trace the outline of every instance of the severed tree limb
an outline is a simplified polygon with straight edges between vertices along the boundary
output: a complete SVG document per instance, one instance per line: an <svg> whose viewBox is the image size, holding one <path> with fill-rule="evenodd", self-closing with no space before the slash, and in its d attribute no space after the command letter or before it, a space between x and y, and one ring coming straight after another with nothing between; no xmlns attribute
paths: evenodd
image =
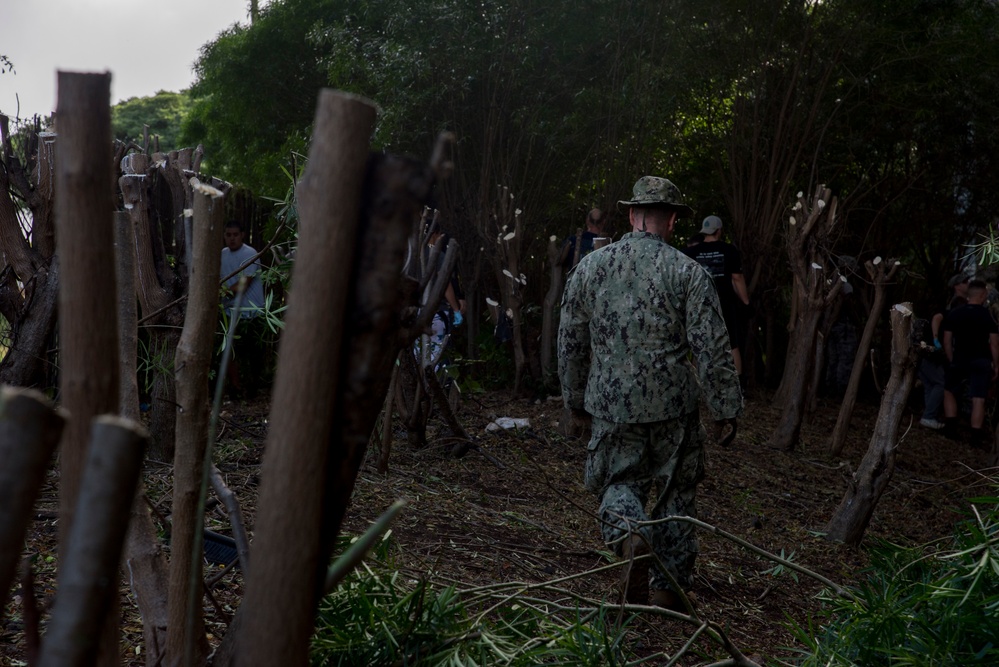
<svg viewBox="0 0 999 667"><path fill-rule="evenodd" d="M66 423L67 415L55 407L40 393L32 390L3 387L0 391L0 486L0 591L0 620L2 620L8 593L16 576L33 505Z"/></svg>
<svg viewBox="0 0 999 667"><path fill-rule="evenodd" d="M865 366L865 360L871 347L875 332L881 320L881 315L887 300L887 288L902 264L898 260L890 259L886 262L879 256L872 261L866 261L865 268L874 285L874 298L867 321L856 352L848 383L829 445L829 455L838 456L845 446L846 438L858 394L861 377Z"/></svg>
<svg viewBox="0 0 999 667"><path fill-rule="evenodd" d="M322 559L323 501L327 479L329 442L336 422L330 407L339 388L344 353L343 330L348 318L349 285L353 269L366 162L375 119L375 105L357 96L322 89L319 96L308 165L298 185L300 240L292 277L285 329L280 343L278 368L273 393L272 421L266 444L255 536L254 563L246 584L246 596L215 658L215 665L238 664L242 667L307 664L309 637L327 563Z"/></svg>
<svg viewBox="0 0 999 667"><path fill-rule="evenodd" d="M898 435L899 424L906 411L907 400L915 381L917 352L911 341L911 332L914 319L911 302L894 305L890 313L892 330L891 374L884 392L879 412L866 454L853 477L841 502L826 528L826 539L853 545L859 544L867 528L877 503L883 494L893 475L897 449L900 443Z"/></svg>
<svg viewBox="0 0 999 667"><path fill-rule="evenodd" d="M94 420L84 469L76 519L73 524L58 576L58 594L46 634L39 663L40 667L80 667L93 665L97 655L102 626L111 619L106 618L118 591L118 566L148 435L141 425L126 419L104 415Z"/></svg>
<svg viewBox="0 0 999 667"><path fill-rule="evenodd" d="M168 567L145 497L144 488L140 481L133 504L125 548L125 567L132 592L143 622L144 653L146 664L155 665L162 661L166 644ZM119 340L121 362L119 401L119 414L138 422L140 417L137 377L137 311L135 281L136 266L131 217L125 212L118 212L115 217L116 271L118 291L118 314L121 333Z"/></svg>
<svg viewBox="0 0 999 667"><path fill-rule="evenodd" d="M233 538L236 544L239 563L245 578L249 574L249 542L246 530L244 517L238 499L225 482L218 468L213 465L211 469L211 482L212 488L227 510L233 533Z"/></svg>
<svg viewBox="0 0 999 667"><path fill-rule="evenodd" d="M60 450L60 555L67 553L77 499L81 489L81 477L91 436L91 422L94 416L116 412L119 396L119 353L114 257L113 171L107 163L108 149L112 144L110 124L110 74L58 72L58 118L60 137L55 166L55 215L57 250L61 273L58 304L60 363L60 387L62 404L70 414ZM112 597L109 621L98 627L105 633L98 664L109 667L120 665L119 626L116 597ZM131 502L124 502L126 512Z"/></svg>
<svg viewBox="0 0 999 667"><path fill-rule="evenodd" d="M201 601L203 593L203 523L209 435L209 403L208 380L218 299L217 287L220 268L219 250L225 218L225 200L223 192L192 179L194 214L193 263L184 329L177 347L174 365L178 406L176 413L177 438L174 462L173 520L168 607L167 654L169 661L176 662L182 654L184 665L201 664L208 652Z"/></svg>

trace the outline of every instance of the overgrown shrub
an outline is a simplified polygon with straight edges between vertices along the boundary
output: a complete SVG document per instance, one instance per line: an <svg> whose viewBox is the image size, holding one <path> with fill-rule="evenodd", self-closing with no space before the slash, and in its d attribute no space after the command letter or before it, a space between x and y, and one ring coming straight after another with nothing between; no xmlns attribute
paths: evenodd
<svg viewBox="0 0 999 667"><path fill-rule="evenodd" d="M931 545L907 549L884 541L871 548L871 564L865 581L855 592L856 600L825 595L826 616L822 625L793 626L796 635L805 645L807 655L799 664L805 667L851 665L872 666L876 665L951 666L999 665L999 497L973 499L970 519L958 525L950 549L941 550Z"/></svg>
<svg viewBox="0 0 999 667"><path fill-rule="evenodd" d="M621 645L625 627L614 627L614 618L607 618L601 613L582 618L578 615L554 613L540 601L513 598L490 609L489 614L477 614L471 611L464 600L465 594L453 587L436 589L424 580L414 581L387 566L362 565L342 582L321 604L312 649L312 664L318 666L384 666L399 665L444 666L501 665L515 667L532 667L539 664L603 667L626 664Z"/></svg>

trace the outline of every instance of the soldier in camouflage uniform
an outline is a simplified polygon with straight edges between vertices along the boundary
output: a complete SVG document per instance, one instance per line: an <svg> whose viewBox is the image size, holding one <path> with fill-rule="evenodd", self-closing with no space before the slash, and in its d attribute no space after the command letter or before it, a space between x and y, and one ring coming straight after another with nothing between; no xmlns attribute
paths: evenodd
<svg viewBox="0 0 999 667"><path fill-rule="evenodd" d="M702 266L669 244L677 217L692 215L675 185L666 179L646 175L635 184L632 199L618 203L628 206L632 230L617 242L584 257L569 278L563 299L558 337L558 364L564 402L578 420L593 421L585 473L586 486L601 498L602 538L630 562L621 581L626 600L640 604L651 603L679 610L684 609L670 579L684 591L690 589L698 546L692 524L674 521L638 529L633 523L675 515L695 516L695 490L704 473L704 443L707 435L697 413L701 390L716 421L734 424L744 405L714 282ZM670 575L648 565L650 559L635 560L651 549ZM645 509L654 486L656 493L651 511Z"/></svg>

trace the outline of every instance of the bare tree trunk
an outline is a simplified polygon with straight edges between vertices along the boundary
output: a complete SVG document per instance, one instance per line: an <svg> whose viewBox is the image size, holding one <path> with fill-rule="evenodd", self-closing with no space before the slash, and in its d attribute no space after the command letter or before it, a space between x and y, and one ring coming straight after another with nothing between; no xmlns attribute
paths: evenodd
<svg viewBox="0 0 999 667"><path fill-rule="evenodd" d="M205 457L209 438L209 412L208 377L218 301L221 238L224 221L224 198L222 192L200 184L194 184L194 224L193 263L184 329L178 344L174 366L178 399L172 513L171 552L168 605L167 654L170 665L204 664L208 652L201 601L203 595L202 554Z"/></svg>
<svg viewBox="0 0 999 667"><path fill-rule="evenodd" d="M866 262L865 267L874 285L874 298L866 325L857 349L848 383L835 427L829 443L829 453L833 456L839 455L844 447L847 433L854 408L866 359L887 298L887 285L894 277L900 265L899 261L890 259L885 263L878 256L875 260Z"/></svg>
<svg viewBox="0 0 999 667"><path fill-rule="evenodd" d="M884 393L877 421L868 449L839 506L826 528L826 539L853 545L859 544L868 526L876 505L890 481L893 474L898 444L898 428L906 409L909 394L915 382L916 368L916 352L911 342L913 316L911 303L896 304L891 311L892 337L892 372Z"/></svg>
<svg viewBox="0 0 999 667"><path fill-rule="evenodd" d="M281 339L271 424L265 454L263 480L258 507L254 561L241 611L244 618L237 640L239 666L306 665L317 600L318 583L327 563L320 561L324 489L333 416L330 406L339 386L344 321L368 147L375 117L374 106L357 97L325 90L320 93L309 163L299 185L300 238L290 293L285 331Z"/></svg>
<svg viewBox="0 0 999 667"><path fill-rule="evenodd" d="M553 365L553 353L556 315L564 287L564 279L562 267L559 262L560 250L557 237L553 236L549 239L548 250L548 259L550 271L550 285L544 300L541 341L541 366L543 378L546 384L554 382L557 387L556 371Z"/></svg>
<svg viewBox="0 0 999 667"><path fill-rule="evenodd" d="M65 425L66 415L53 407L46 397L35 391L2 387L0 391L0 461L4 461L0 468L0 520L0 621L3 615L10 587L16 576L33 505Z"/></svg>
<svg viewBox="0 0 999 667"><path fill-rule="evenodd" d="M59 294L61 389L63 405L71 415L63 439L60 466L60 555L67 553L93 417L116 411L119 395L119 371L115 273L112 193L113 172L107 156L111 142L110 119L110 74L58 73L58 114L61 139L56 162L56 210L57 248L62 276ZM99 665L119 665L117 603L113 598L110 620L101 627L104 635Z"/></svg>
<svg viewBox="0 0 999 667"><path fill-rule="evenodd" d="M821 383L823 369L826 359L826 351L828 327L820 323L816 335L814 354L814 359L811 372L812 374L812 380L808 385L808 395L805 408L805 414L808 416L813 415L817 408L819 387Z"/></svg>
<svg viewBox="0 0 999 667"><path fill-rule="evenodd" d="M53 185L55 138L53 134L31 132L28 136L28 143L39 142L36 167L31 164L29 147L26 165L17 157L12 144L7 116L0 115L0 142L2 146L0 174L0 255L3 259L0 311L10 324L12 341L0 366L0 383L18 386L40 386L44 384L49 356L47 348L55 328L58 296L58 268L54 260L53 205ZM32 244L22 231L14 198L14 192L26 203L31 213Z"/></svg>
<svg viewBox="0 0 999 667"><path fill-rule="evenodd" d="M148 434L141 425L118 417L104 416L95 419L87 453L77 516L70 532L70 540L60 564L58 579L58 595L47 630L39 663L41 667L88 667L95 664L106 635L100 629L113 623L117 630L117 618L108 618L109 613L117 609L120 556L127 529L131 500L135 495Z"/></svg>
<svg viewBox="0 0 999 667"><path fill-rule="evenodd" d="M166 644L167 614L168 565L144 498L144 488L140 480L132 508L125 548L125 568L143 623L143 653L147 665L162 664ZM137 422L140 417L137 377L137 317L135 239L131 218L125 211L116 214L115 234L118 295L118 313L121 330L120 340L121 378L119 397L119 414Z"/></svg>
<svg viewBox="0 0 999 667"><path fill-rule="evenodd" d="M133 594L143 622L144 656L147 665L162 664L167 644L169 568L148 508L145 502L143 488L140 483L132 505L126 544L126 569Z"/></svg>
<svg viewBox="0 0 999 667"><path fill-rule="evenodd" d="M497 241L499 249L496 268L497 279L501 292L501 306L511 321L512 341L515 369L514 392L519 392L527 364L523 334L523 288L526 284L526 277L520 272L520 250L524 245L521 210L513 208L513 196L507 187L499 186L498 191L498 208L496 216L499 237Z"/></svg>
<svg viewBox="0 0 999 667"><path fill-rule="evenodd" d="M173 376L173 364L183 319L183 307L174 301L182 292L188 278L176 274L166 262L162 228L157 223L164 219L172 221L183 212L172 208L183 204L184 195L174 191L183 187L180 177L180 168L172 163L170 156L158 155L161 159L151 166L149 156L133 153L122 160L123 174L119 181L125 207L132 221L136 267L136 289L144 323L149 330L148 353L153 375L150 426L153 443L150 453L151 458L164 462L173 460L176 422L176 386ZM151 172L161 171L163 180L173 187L170 193L171 211L154 211Z"/></svg>
<svg viewBox="0 0 999 667"><path fill-rule="evenodd" d="M843 283L830 257L829 237L837 222L837 200L824 185L819 185L811 199L800 194L789 221L787 242L790 264L794 278L794 314L789 330L793 330L793 336L781 386L784 392L781 420L771 439L772 446L788 451L796 448L809 392L809 383L816 381L818 370L811 368L817 330L824 311L837 299Z"/></svg>
<svg viewBox="0 0 999 667"><path fill-rule="evenodd" d="M787 451L794 450L798 442L810 384L817 370L812 367L814 348L803 344L805 340L815 341L821 311L813 308L799 322L796 333L802 343L793 350L794 356L788 358L784 376L787 388L787 398L782 409L781 418L771 438L771 446Z"/></svg>
<svg viewBox="0 0 999 667"><path fill-rule="evenodd" d="M15 386L41 386L48 368L50 355L48 349L58 317L59 285L59 258L53 258L47 268L41 268L34 274L24 291L32 296L23 304L19 317L13 324L13 340L7 353L0 365L0 383Z"/></svg>

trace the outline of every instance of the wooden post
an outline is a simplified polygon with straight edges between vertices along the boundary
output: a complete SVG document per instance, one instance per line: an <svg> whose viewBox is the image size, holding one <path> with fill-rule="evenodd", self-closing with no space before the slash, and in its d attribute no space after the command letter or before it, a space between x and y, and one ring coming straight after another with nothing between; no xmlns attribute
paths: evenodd
<svg viewBox="0 0 999 667"><path fill-rule="evenodd" d="M65 413L55 409L44 395L32 390L3 387L0 391L0 465L0 528L0 616L1 620L10 587L15 578L34 501L45 477L45 473L62 433L66 418Z"/></svg>
<svg viewBox="0 0 999 667"><path fill-rule="evenodd" d="M242 605L243 623L238 630L238 663L241 667L308 664L308 647L317 602L318 576L327 564L319 561L326 465L333 422L331 407L338 385L348 286L352 270L363 181L375 116L374 104L355 96L324 89L320 92L308 165L299 184L300 241L292 278L285 330L280 344L271 423L266 448L256 524L254 560ZM296 498L293 512L286 511L291 497Z"/></svg>
<svg viewBox="0 0 999 667"><path fill-rule="evenodd" d="M115 276L112 187L114 175L111 161L110 98L110 74L58 72L58 111L60 143L56 156L55 209L57 252L61 275L58 304L60 340L60 385L62 404L71 415L64 434L60 456L60 556L66 553L90 435L91 420L98 415L116 412L119 398L119 356ZM117 603L112 601L111 622L105 624L100 665L119 665Z"/></svg>
<svg viewBox="0 0 999 667"><path fill-rule="evenodd" d="M168 567L144 497L144 489L140 482L133 504L125 548L127 568L132 591L143 621L143 653L147 664L161 663L166 644L167 613ZM139 397L137 382L137 325L135 239L132 220L128 212L118 212L115 217L116 271L118 290L118 313L121 330L120 340L121 378L119 398L119 415L137 422L140 418Z"/></svg>
<svg viewBox="0 0 999 667"><path fill-rule="evenodd" d="M221 243L225 209L223 193L217 189L194 182L193 263L187 303L187 312L174 363L177 401L176 420L177 437L174 461L173 519L168 604L167 654L172 664L183 654L185 665L203 663L208 651L202 611L202 542L203 532L202 501L204 469L209 435L209 405L208 376L217 314Z"/></svg>
<svg viewBox="0 0 999 667"><path fill-rule="evenodd" d="M107 619L108 611L116 609L119 584L118 568L132 501L136 490L148 435L142 425L117 417L104 416L94 419L82 477L84 482L79 499L78 513L70 532L70 541L61 559L57 588L58 594L43 644L39 665L43 667L81 667L94 665L102 635L101 628L113 621L117 626L117 618Z"/></svg>
<svg viewBox="0 0 999 667"><path fill-rule="evenodd" d="M913 314L911 302L894 305L891 311L892 339L891 374L883 396L879 413L868 449L841 502L826 528L826 539L853 545L859 544L868 525L876 505L891 479L894 469L898 444L898 428L906 409L908 398L915 381L916 369L916 352L911 340Z"/></svg>
<svg viewBox="0 0 999 667"><path fill-rule="evenodd" d="M842 286L838 272L832 268L828 249L824 246L837 222L837 200L824 185L819 185L810 201L801 193L789 219L787 242L790 263L794 279L793 297L795 305L793 320L793 335L781 387L784 392L781 419L770 440L772 446L787 451L793 450L797 444L806 405L809 383L817 381L818 369L812 368L815 339L823 312L837 299Z"/></svg>
<svg viewBox="0 0 999 667"><path fill-rule="evenodd" d="M845 444L846 436L859 389L860 381L868 353L887 298L887 286L894 277L900 266L900 262L893 259L883 262L880 256L865 263L865 268L874 285L875 293L867 322L857 349L850 376L829 446L829 455L836 456L840 454Z"/></svg>
<svg viewBox="0 0 999 667"><path fill-rule="evenodd" d="M116 411L118 399L118 332L115 302L114 246L112 201L108 195L113 174L107 158L111 144L110 123L110 75L58 72L58 114L61 139L56 165L56 226L62 277L60 287L59 310L61 364L61 390L63 405L71 414L61 453L60 495L60 535L62 546L69 534L89 437L90 421L95 415Z"/></svg>

